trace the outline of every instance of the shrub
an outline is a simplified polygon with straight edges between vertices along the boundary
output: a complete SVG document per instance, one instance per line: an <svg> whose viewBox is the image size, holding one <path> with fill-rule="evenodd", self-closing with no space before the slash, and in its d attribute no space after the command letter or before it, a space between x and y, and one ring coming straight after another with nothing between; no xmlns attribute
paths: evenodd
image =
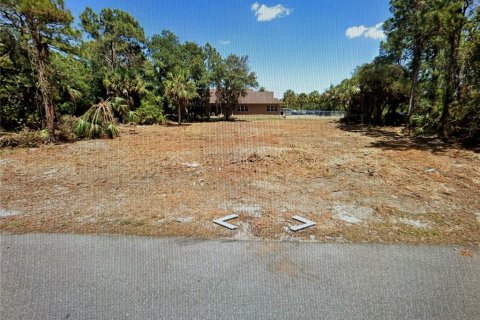
<svg viewBox="0 0 480 320"><path fill-rule="evenodd" d="M42 137L43 134L44 137L44 133L42 134L41 131L35 131L27 129L24 129L16 133L0 133L0 147L37 147L46 141Z"/></svg>
<svg viewBox="0 0 480 320"><path fill-rule="evenodd" d="M112 138L119 135L119 131L115 123L112 107L113 107L113 102L111 99L107 99L91 106L89 110L74 123L74 133L79 137L97 138L105 136Z"/></svg>
<svg viewBox="0 0 480 320"><path fill-rule="evenodd" d="M141 107L137 109L134 113L136 114L132 118L136 121L132 121L132 122L144 125L157 124L162 124L165 122L165 118L161 108L155 105L143 102L142 103Z"/></svg>
<svg viewBox="0 0 480 320"><path fill-rule="evenodd" d="M56 136L59 141L70 142L76 140L76 136L73 129L76 121L77 121L77 117L70 115L62 115L59 119L58 125L57 127L58 131L56 131Z"/></svg>

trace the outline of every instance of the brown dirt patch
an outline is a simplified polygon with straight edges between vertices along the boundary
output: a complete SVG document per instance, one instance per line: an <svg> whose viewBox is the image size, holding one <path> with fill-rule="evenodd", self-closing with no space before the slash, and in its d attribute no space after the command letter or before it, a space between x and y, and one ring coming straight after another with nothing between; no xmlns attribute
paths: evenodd
<svg viewBox="0 0 480 320"><path fill-rule="evenodd" d="M281 119L227 122L199 123L178 127L166 126L123 127L121 138L111 140L92 140L27 149L4 149L0 151L0 212L0 230L12 232L49 232L116 233L163 236L182 236L206 238L268 239L297 240L463 244L480 244L480 196L480 154L435 141L412 141L401 136L400 129L366 128L342 125L331 119ZM288 230L293 215L300 215L318 222L316 226L296 233ZM241 216L232 222L240 227L235 232L213 225L212 220L235 212Z"/></svg>

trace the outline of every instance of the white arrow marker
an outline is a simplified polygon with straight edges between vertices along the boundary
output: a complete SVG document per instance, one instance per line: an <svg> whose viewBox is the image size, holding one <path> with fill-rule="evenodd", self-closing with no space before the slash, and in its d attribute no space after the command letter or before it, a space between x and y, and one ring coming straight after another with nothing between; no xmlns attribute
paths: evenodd
<svg viewBox="0 0 480 320"><path fill-rule="evenodd" d="M291 218L304 223L300 225L291 226L290 229L290 230L294 231L298 231L315 225L315 222L311 221L307 219L296 215Z"/></svg>
<svg viewBox="0 0 480 320"><path fill-rule="evenodd" d="M226 221L236 218L238 218L238 215L236 214L232 214L212 221L215 223L231 230L237 229L237 226L227 223Z"/></svg>

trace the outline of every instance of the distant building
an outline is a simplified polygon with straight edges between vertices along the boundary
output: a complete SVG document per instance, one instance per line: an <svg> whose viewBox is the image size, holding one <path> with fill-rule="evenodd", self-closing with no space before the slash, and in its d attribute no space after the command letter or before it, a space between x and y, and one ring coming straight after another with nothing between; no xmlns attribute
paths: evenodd
<svg viewBox="0 0 480 320"><path fill-rule="evenodd" d="M251 89L247 89L247 93L245 97L240 96L236 110L233 110L233 115L281 115L281 104L280 100L274 97L274 93L271 91L255 91ZM218 105L216 102L215 89L210 89L210 110L214 111Z"/></svg>

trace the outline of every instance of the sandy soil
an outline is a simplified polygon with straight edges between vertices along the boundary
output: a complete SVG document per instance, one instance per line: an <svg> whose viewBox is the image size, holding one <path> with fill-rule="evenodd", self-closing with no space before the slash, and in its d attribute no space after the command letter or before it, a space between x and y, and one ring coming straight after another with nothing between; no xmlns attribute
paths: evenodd
<svg viewBox="0 0 480 320"><path fill-rule="evenodd" d="M197 123L180 127L170 126L121 127L122 137L112 140L92 140L60 145L50 145L32 149L4 149L0 151L0 230L14 232L49 232L114 233L165 236L182 236L206 238L309 240L330 241L427 243L450 244L480 244L480 154L434 141L412 141L401 136L400 129L346 126L333 119L307 119L247 120L231 122ZM298 223L291 219L294 214L316 221L316 226L294 233L287 228ZM238 214L240 218L229 221L239 228L231 231L214 224L212 220L232 213Z"/></svg>

